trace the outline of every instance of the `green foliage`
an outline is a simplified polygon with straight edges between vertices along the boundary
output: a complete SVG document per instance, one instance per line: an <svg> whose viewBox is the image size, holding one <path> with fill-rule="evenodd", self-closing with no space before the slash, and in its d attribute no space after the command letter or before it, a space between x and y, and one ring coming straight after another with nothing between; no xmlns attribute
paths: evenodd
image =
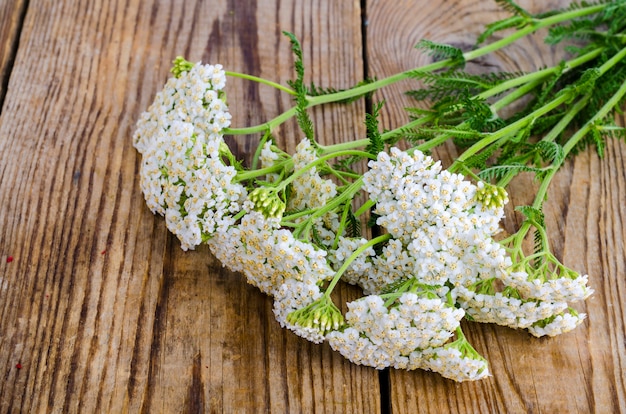
<svg viewBox="0 0 626 414"><path fill-rule="evenodd" d="M511 16L511 17L494 22L486 25L485 30L478 37L476 41L477 44L482 44L496 32L519 27L526 23L528 21L524 18L519 16Z"/></svg>
<svg viewBox="0 0 626 414"><path fill-rule="evenodd" d="M331 87L323 88L316 86L312 81L307 88L306 94L310 96L319 96L336 93L352 89L369 84L375 81L375 78L368 78L359 82L352 87L347 89L336 89ZM351 103L356 101L363 97L369 99L373 92L367 92L362 95L358 95L353 97L337 101L337 103Z"/></svg>
<svg viewBox="0 0 626 414"><path fill-rule="evenodd" d="M380 111L384 105L384 101L379 102L372 107L371 113L367 113L365 123L367 134L367 138L370 140L366 148L367 152L373 155L376 155L384 150L384 142L382 139L379 129L379 123L378 119L380 114Z"/></svg>
<svg viewBox="0 0 626 414"><path fill-rule="evenodd" d="M491 146L480 152L473 155L466 160L465 160L463 164L466 169L475 169L482 170L487 168L487 164L488 160L492 157L497 149L497 146Z"/></svg>
<svg viewBox="0 0 626 414"><path fill-rule="evenodd" d="M289 38L291 46L291 50L295 58L294 67L296 74L296 80L288 82L293 89L297 91L303 87L304 83L304 73L303 53L301 45L296 36L292 33L285 31L281 32Z"/></svg>
<svg viewBox="0 0 626 414"><path fill-rule="evenodd" d="M566 24L561 24L550 28L548 35L544 41L548 44L557 44L566 40L588 41L596 43L602 43L607 44L612 43L619 44L623 44L623 33L626 22L626 0L606 0L595 2L572 2L568 8L570 10L576 10L585 7L602 4L606 5L602 12L582 18L571 20ZM602 27L602 31L597 29Z"/></svg>
<svg viewBox="0 0 626 414"><path fill-rule="evenodd" d="M370 212L370 216L367 222L367 227L372 228L377 225L376 223L379 216L376 214L372 212L371 214Z"/></svg>
<svg viewBox="0 0 626 414"><path fill-rule="evenodd" d="M536 230L534 233L534 252L541 252L543 249L543 233L540 229L545 229L545 216L542 210L531 206L517 206L515 210L522 213L526 217L526 221L528 221Z"/></svg>
<svg viewBox="0 0 626 414"><path fill-rule="evenodd" d="M354 215L351 208L348 209L346 231L347 237L361 237L362 233L361 232L361 223L359 219Z"/></svg>
<svg viewBox="0 0 626 414"><path fill-rule="evenodd" d="M516 175L522 172L529 172L533 173L537 175L542 175L546 170L534 167L521 163L514 163L512 164L508 164L498 165L481 170L478 174L479 178L484 181L489 182L494 182L499 180L508 175L512 174Z"/></svg>
<svg viewBox="0 0 626 414"><path fill-rule="evenodd" d="M314 137L314 132L313 123L307 111L308 105L307 92L307 88L304 84L304 76L305 74L303 58L303 52L300 44L295 35L283 30L283 34L287 36L290 40L292 52L295 58L294 66L296 74L296 79L288 83L296 93L296 119L301 130L314 147L318 149L318 145Z"/></svg>
<svg viewBox="0 0 626 414"><path fill-rule="evenodd" d="M557 143L550 141L539 141L534 145L534 149L541 158L541 161L556 164L561 164L565 157L565 155L563 147Z"/></svg>
<svg viewBox="0 0 626 414"><path fill-rule="evenodd" d="M502 9L512 14L512 16L486 25L485 29L477 39L476 43L479 44L483 43L495 33L503 30L515 28L520 28L528 24L532 24L533 18L527 11L513 1L511 0L495 0Z"/></svg>
<svg viewBox="0 0 626 414"><path fill-rule="evenodd" d="M448 67L463 67L465 64L465 58L462 50L451 45L438 43L423 39L416 46L416 48L426 51L434 60L444 60L448 59L451 61ZM418 71L416 71L415 76L417 76Z"/></svg>
<svg viewBox="0 0 626 414"><path fill-rule="evenodd" d="M498 5L505 10L511 13L515 16L521 17L529 20L532 16L524 9L512 0L495 0Z"/></svg>
<svg viewBox="0 0 626 414"><path fill-rule="evenodd" d="M493 88L505 81L511 79L524 75L519 72L498 72L479 74L471 74L467 72L459 70L451 70L439 73L425 72L414 71L410 73L411 77L421 80L424 83L425 87L414 90L409 90L406 94L419 101L428 100L438 100L444 97L457 97L461 95L474 95Z"/></svg>

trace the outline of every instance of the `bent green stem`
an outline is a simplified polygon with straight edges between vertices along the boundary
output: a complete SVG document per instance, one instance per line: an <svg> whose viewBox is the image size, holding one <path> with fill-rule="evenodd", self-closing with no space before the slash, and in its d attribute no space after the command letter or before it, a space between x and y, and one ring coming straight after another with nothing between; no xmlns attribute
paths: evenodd
<svg viewBox="0 0 626 414"><path fill-rule="evenodd" d="M352 262L365 251L370 248L378 244L383 243L392 238L390 234L385 234L370 240L355 250L344 262L340 268L339 268L327 287L324 294L325 296L329 297L332 291Z"/></svg>
<svg viewBox="0 0 626 414"><path fill-rule="evenodd" d="M225 75L233 77L252 81L270 86L294 96L298 94L290 88L284 86L275 82L262 78L255 76L243 73L231 71L225 71Z"/></svg>
<svg viewBox="0 0 626 414"><path fill-rule="evenodd" d="M604 9L605 5L596 5L565 11L543 18L535 19L530 23L507 36L492 43L468 52L463 53L463 60L466 62L496 51L540 29L561 23L570 20L599 12ZM454 59L445 59L395 74L385 78L343 91L317 96L307 96L308 103L307 108L323 104L343 101L362 96L400 81L413 77L422 72L431 72L456 65L458 61ZM230 135L236 135L251 134L273 129L292 117L296 114L296 107L293 107L264 124L243 128L227 128L224 133ZM248 77L249 79L262 82L285 91L293 96L293 90L282 87L274 82L264 81L260 78Z"/></svg>

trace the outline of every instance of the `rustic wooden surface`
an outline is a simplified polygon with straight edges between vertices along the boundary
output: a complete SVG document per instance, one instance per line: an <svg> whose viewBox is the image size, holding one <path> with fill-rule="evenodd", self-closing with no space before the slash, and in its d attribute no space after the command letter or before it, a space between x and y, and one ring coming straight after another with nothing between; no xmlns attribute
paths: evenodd
<svg viewBox="0 0 626 414"><path fill-rule="evenodd" d="M171 61L177 54L285 83L292 75L293 60L283 30L294 32L303 43L309 80L320 86L349 87L367 75L381 77L429 60L412 48L421 37L467 47L485 22L501 15L493 2L474 0L422 1L217 0L207 1L78 0L73 2L0 0L0 319L0 413L23 413L334 412L372 413L457 412L488 413L618 412L626 409L626 357L625 336L626 144L610 141L604 160L585 152L565 166L552 189L546 212L555 251L569 266L589 274L595 294L577 309L588 313L588 320L574 332L552 339L536 339L524 333L489 325L467 324L468 338L490 362L493 377L479 382L458 384L426 372L379 371L350 364L326 345L313 345L280 328L273 318L271 300L244 282L242 276L225 271L205 248L183 253L176 239L167 232L162 218L153 216L144 205L137 178L139 158L130 141L135 122L167 78ZM229 79L228 94L235 127L255 124L275 116L290 105L289 99L263 86ZM329 106L312 111L317 132L326 144L363 136L364 101L348 106ZM558 61L555 51L543 46L538 36L474 64L476 70L528 70ZM383 123L389 127L407 119L401 108L407 104L398 84L375 95L386 100ZM291 149L300 137L292 121L276 134ZM256 137L238 137L229 141L241 154L248 153ZM568 2L529 0L519 2L534 11ZM530 200L529 183L519 183L512 201ZM447 163L456 152L450 147L435 154ZM504 225L512 231L519 220L512 212ZM344 287L339 294L344 301L355 293Z"/></svg>

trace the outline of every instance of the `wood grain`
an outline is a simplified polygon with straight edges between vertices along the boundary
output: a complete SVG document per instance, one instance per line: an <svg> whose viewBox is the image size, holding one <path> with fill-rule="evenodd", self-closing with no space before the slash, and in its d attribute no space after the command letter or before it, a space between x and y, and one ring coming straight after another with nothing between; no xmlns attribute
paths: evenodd
<svg viewBox="0 0 626 414"><path fill-rule="evenodd" d="M15 257L12 263L2 263L0 361L4 373L0 388L0 412L284 412L329 411L372 412L379 407L378 373L351 365L327 346L315 346L280 328L273 318L271 300L245 283L243 277L224 271L205 247L185 254L165 228L163 220L149 213L138 189L137 173L138 159L130 140L135 123L166 79L171 60L180 53L195 61L225 62L229 69L264 76L283 83L293 76L289 43L280 30L289 30L301 37L313 73L308 76L320 86L348 87L362 78L359 3L317 6L317 2L295 2L289 5L267 2L84 2L71 3L45 2L29 7L14 65L0 125L2 164L1 255ZM289 100L255 84L233 81L228 94L236 126L264 122L290 106ZM365 107L325 108L315 112L316 127L327 143L361 135L361 118ZM277 138L294 148L297 138L293 121L280 130ZM243 153L250 148L250 136L231 140ZM321 70L328 61L346 61L330 70Z"/></svg>
<svg viewBox="0 0 626 414"><path fill-rule="evenodd" d="M0 2L0 96L0 108L5 95L9 78L9 74L18 45L21 31L21 26L26 8L27 1L17 0L15 1L6 1Z"/></svg>
<svg viewBox="0 0 626 414"><path fill-rule="evenodd" d="M284 84L293 77L293 59L283 29L292 32L302 41L307 67L306 81L322 87L347 88L367 75L379 77L426 62L428 58L412 48L421 37L468 47L482 24L501 15L492 2L462 0L434 2L410 1L225 0L199 1L78 0L74 2L0 2L0 66L4 98L0 116L0 412L57 413L341 412L372 413L391 409L393 413L435 412L615 412L626 410L625 286L626 144L611 141L602 160L590 152L582 154L564 168L553 187L546 213L555 250L567 265L588 273L596 294L580 308L590 317L577 331L552 339L535 339L524 333L489 325L467 324L468 338L490 362L493 377L477 383L458 385L429 372L382 372L350 364L326 345L313 345L283 329L274 320L271 300L247 283L242 276L225 271L205 247L184 253L163 222L146 208L138 183L139 157L130 142L135 123L166 80L172 58L182 54L192 61L219 62L231 70L261 76ZM230 77L227 92L235 126L258 125L290 107L290 98L268 87ZM364 101L349 105L331 105L311 110L319 140L327 144L363 137ZM531 69L557 61L558 51L543 47L538 36L474 65L476 71ZM402 108L409 102L399 95L406 83L388 87L374 99L385 99L383 127L396 126L407 119ZM293 119L275 131L277 141L291 151L301 137ZM228 137L239 156L247 157L259 136ZM534 12L566 2L519 1ZM528 182L520 182L511 196L513 201L529 199ZM358 292L342 285L337 299L343 303ZM447 163L457 152L450 146L435 154ZM512 213L504 225L514 230L518 219ZM361 17L369 23L362 31Z"/></svg>
<svg viewBox="0 0 626 414"><path fill-rule="evenodd" d="M394 412L466 412L476 413L619 412L626 409L624 326L625 308L623 304L626 261L624 251L626 206L624 159L626 152L625 142L612 142L603 160L590 152L583 154L565 166L553 183L545 210L551 241L555 254L568 266L590 275L590 284L597 292L585 303L574 307L589 314L587 321L577 330L559 337L537 339L528 334L501 327L466 323L468 338L480 353L488 359L493 377L477 383L455 384L425 372L391 371L391 406ZM486 22L499 15L491 2L468 1L437 3L373 1L369 4L368 51L371 75L379 78L429 62L430 57L410 48L423 38L468 49ZM543 32L522 40L503 51L467 64L466 70L475 72L506 71L527 71L557 63L561 57L559 50L542 45ZM403 88L414 87L409 81L386 88L374 98L386 100L384 119L388 128L407 118L402 108L416 105L401 93ZM511 205L531 204L536 184L525 177L513 183L510 193ZM519 1L520 5L534 12L550 7L565 6L568 2ZM457 154L455 147L447 146L435 151L435 156L448 164ZM504 224L509 233L516 230L521 218L510 210Z"/></svg>

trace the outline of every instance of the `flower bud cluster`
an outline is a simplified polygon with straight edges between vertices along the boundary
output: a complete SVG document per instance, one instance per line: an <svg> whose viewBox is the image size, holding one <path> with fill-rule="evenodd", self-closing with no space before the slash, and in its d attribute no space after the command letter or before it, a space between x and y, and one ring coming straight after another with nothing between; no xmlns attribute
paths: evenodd
<svg viewBox="0 0 626 414"><path fill-rule="evenodd" d="M254 204L254 209L263 213L267 217L281 219L284 211L285 211L285 205L284 201L280 199L280 197L273 188L265 187L256 187L248 196L249 200Z"/></svg>
<svg viewBox="0 0 626 414"><path fill-rule="evenodd" d="M496 186L481 181L477 184L477 188L475 196L476 201L482 204L483 209L488 209L495 210L502 207L508 203L508 194L504 188Z"/></svg>

